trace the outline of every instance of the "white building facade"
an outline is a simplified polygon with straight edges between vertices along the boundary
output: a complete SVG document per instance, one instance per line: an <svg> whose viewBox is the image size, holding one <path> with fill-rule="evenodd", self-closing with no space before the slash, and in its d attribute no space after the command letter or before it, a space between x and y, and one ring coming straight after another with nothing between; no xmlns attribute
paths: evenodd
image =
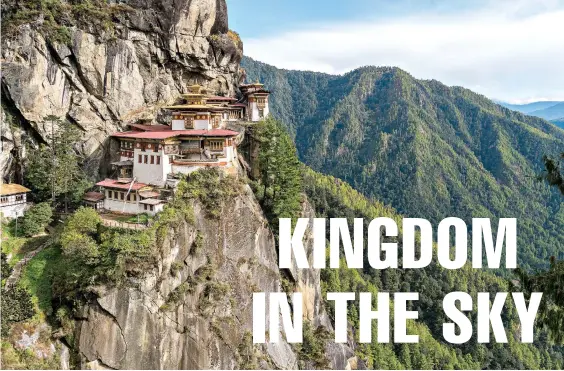
<svg viewBox="0 0 564 371"><path fill-rule="evenodd" d="M112 179L106 179L95 184L101 188L101 192L104 196L103 203L103 211L109 211L126 214L140 214L144 213L153 215L163 210L164 202L158 198L160 193L153 191L153 188L146 184L133 181L127 183Z"/></svg>
<svg viewBox="0 0 564 371"><path fill-rule="evenodd" d="M28 189L18 184L0 184L0 211L3 217L10 219L21 217L23 216L29 205L27 201L27 194L31 191Z"/></svg>

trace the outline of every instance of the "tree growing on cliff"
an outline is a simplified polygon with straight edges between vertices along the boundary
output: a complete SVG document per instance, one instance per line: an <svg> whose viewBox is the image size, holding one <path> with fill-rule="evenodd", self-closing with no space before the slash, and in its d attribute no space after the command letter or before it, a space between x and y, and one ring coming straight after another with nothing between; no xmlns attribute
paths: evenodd
<svg viewBox="0 0 564 371"><path fill-rule="evenodd" d="M564 152L560 154L560 160L548 156L544 156L543 159L545 166L545 171L538 177L542 180L545 180L549 185L555 187L564 195Z"/></svg>
<svg viewBox="0 0 564 371"><path fill-rule="evenodd" d="M35 235L44 231L47 226L52 220L52 210L49 204L44 202L32 206L25 214L22 220L22 230L24 234L29 237Z"/></svg>
<svg viewBox="0 0 564 371"><path fill-rule="evenodd" d="M256 125L256 134L260 143L259 161L260 173L261 205L271 221L275 221L279 218L290 218L297 217L301 208L302 192L303 188L302 181L302 169L293 143L281 123L271 118Z"/></svg>
<svg viewBox="0 0 564 371"><path fill-rule="evenodd" d="M82 168L83 159L75 148L81 137L80 132L76 127L67 121L54 116L49 116L44 119L51 127L51 137L48 145L43 144L37 149L32 150L29 156L28 170L25 176L25 180L33 190L33 194L37 201L45 201L50 200L53 206L63 205L66 212L70 206L79 202L86 189L91 188L91 183Z"/></svg>

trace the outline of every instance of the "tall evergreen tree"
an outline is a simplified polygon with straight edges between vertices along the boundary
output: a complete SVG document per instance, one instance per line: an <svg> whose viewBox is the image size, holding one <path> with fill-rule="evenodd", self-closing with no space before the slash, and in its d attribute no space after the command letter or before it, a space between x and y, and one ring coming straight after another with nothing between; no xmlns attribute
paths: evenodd
<svg viewBox="0 0 564 371"><path fill-rule="evenodd" d="M43 201L50 200L53 205L63 205L66 212L69 206L78 202L86 189L90 187L91 183L82 168L83 159L76 149L76 145L80 140L80 131L73 125L67 121L54 116L49 116L44 119L51 124L51 138L48 145L43 144L30 152L28 167L25 179L34 192L37 201Z"/></svg>
<svg viewBox="0 0 564 371"><path fill-rule="evenodd" d="M256 125L255 133L261 143L259 155L260 179L260 184L263 188L261 204L267 212L269 219L286 218L296 217L301 209L302 178L301 167L294 144L280 122L270 118Z"/></svg>
<svg viewBox="0 0 564 371"><path fill-rule="evenodd" d="M549 185L556 187L564 196L564 152L560 154L560 160L548 156L544 156L543 159L545 166L545 171L538 177L541 179L546 181Z"/></svg>

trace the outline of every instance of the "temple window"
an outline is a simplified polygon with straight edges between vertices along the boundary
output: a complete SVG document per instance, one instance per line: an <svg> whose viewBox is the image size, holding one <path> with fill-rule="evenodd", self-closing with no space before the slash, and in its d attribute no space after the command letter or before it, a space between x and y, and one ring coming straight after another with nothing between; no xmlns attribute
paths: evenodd
<svg viewBox="0 0 564 371"><path fill-rule="evenodd" d="M188 117L184 119L185 128L188 129L193 129L194 125L194 118L192 117Z"/></svg>
<svg viewBox="0 0 564 371"><path fill-rule="evenodd" d="M223 150L224 141L222 140L213 140L209 142L209 146L212 151L219 151Z"/></svg>

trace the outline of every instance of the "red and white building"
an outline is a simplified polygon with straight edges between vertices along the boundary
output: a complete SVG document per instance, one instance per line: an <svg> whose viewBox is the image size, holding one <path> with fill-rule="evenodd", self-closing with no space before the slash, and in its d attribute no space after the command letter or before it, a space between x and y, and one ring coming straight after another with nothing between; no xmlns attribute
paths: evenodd
<svg viewBox="0 0 564 371"><path fill-rule="evenodd" d="M166 202L161 195L161 191L167 188L174 188L176 175L181 174L188 174L203 167L217 167L233 172L237 166L236 138L240 133L226 128L229 122L244 121L259 121L268 116L268 93L259 83L241 86L243 97L240 103L236 98L207 95L205 89L198 85L188 87L188 93L182 95L183 103L165 107L171 114L170 125L157 125L131 124L129 131L115 133L111 136L120 142L119 160L112 163L117 173L115 179L107 179L96 184L99 188L99 192L90 192L83 197L86 204L101 210L132 214L148 213L153 214L160 212Z"/></svg>

